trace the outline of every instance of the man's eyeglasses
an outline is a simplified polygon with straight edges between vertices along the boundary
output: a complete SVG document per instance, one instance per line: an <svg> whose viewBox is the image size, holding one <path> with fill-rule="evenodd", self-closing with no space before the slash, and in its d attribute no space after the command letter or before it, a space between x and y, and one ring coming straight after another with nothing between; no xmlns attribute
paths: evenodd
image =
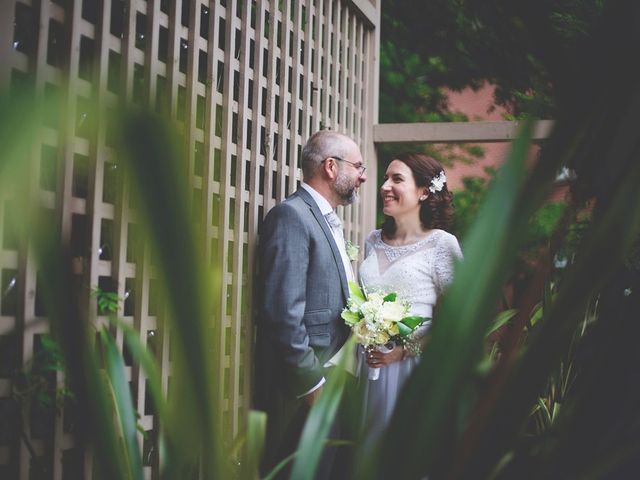
<svg viewBox="0 0 640 480"><path fill-rule="evenodd" d="M349 161L336 156L332 156L327 158L332 158L339 161L345 162L351 165L358 170L359 174L359 176L362 176L366 170L366 166Z"/></svg>

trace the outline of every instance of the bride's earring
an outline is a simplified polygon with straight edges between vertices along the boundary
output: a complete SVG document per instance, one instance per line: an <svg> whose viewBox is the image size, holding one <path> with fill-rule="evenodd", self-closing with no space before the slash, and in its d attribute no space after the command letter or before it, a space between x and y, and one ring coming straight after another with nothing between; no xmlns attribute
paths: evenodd
<svg viewBox="0 0 640 480"><path fill-rule="evenodd" d="M423 195L418 199L422 202L426 200L427 198L427 196L425 195Z"/></svg>

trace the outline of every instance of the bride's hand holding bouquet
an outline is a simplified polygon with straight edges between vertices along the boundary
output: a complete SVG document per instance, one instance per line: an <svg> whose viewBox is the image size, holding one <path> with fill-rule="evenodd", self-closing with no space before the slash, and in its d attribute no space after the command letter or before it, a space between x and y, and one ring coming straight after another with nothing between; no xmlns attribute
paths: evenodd
<svg viewBox="0 0 640 480"><path fill-rule="evenodd" d="M400 353L399 361L402 357L402 350L394 347L404 345L413 331L429 318L409 315L411 305L405 300L399 298L395 292L367 292L354 282L349 282L350 296L347 305L341 315L354 334L357 342L363 345L369 358L368 365L386 365ZM379 376L379 367L369 368L369 379L376 380ZM396 354L389 357L379 356L377 352L388 355L395 350Z"/></svg>

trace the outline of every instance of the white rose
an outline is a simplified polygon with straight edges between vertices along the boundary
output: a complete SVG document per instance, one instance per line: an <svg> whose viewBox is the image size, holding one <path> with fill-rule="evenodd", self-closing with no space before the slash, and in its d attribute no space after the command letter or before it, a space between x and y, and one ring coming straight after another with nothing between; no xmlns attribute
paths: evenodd
<svg viewBox="0 0 640 480"><path fill-rule="evenodd" d="M392 321L397 322L406 316L406 306L400 302L394 301L396 302L385 302L383 306L382 312L382 316L384 320L388 320Z"/></svg>

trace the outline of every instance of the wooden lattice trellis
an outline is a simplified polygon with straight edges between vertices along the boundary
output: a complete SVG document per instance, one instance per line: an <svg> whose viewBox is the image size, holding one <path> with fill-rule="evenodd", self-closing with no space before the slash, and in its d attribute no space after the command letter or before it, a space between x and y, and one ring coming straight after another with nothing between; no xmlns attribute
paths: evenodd
<svg viewBox="0 0 640 480"><path fill-rule="evenodd" d="M4 89L27 85L41 99L56 91L66 100L60 118L45 119L39 145L33 145L31 186L52 222L56 222L92 286L115 292L124 300L117 314L136 328L160 361L165 392L171 371L168 337L159 335L162 318L154 272L146 249L138 245L136 216L120 174L117 156L110 143L108 126L101 118L89 118L89 103L109 109L125 104L143 105L167 112L177 123L188 153L184 161L191 181L195 219L205 226L208 261L223 266L221 305L213 320L222 326L218 335L224 387L220 392L227 413L227 434L235 435L249 406L251 325L251 277L258 226L268 210L296 188L300 180L299 161L301 145L311 132L325 126L349 134L359 141L374 181L364 186L361 203L341 210L349 238L358 244L374 225L375 171L372 126L377 116L377 63L380 0L222 1L174 0L2 0L0 10L0 84ZM15 208L10 197L0 199L0 478L30 478L30 451L19 437L15 403L10 400L11 374L41 349L42 336L49 328L40 300L37 267L27 246L18 244L4 224ZM72 411L33 410L25 419L27 441L48 468L50 478L92 478L91 457L74 439ZM143 373L124 353L130 384L143 429L151 431L154 426ZM91 315L96 325L107 323L93 301ZM52 386L64 385L61 372L50 378ZM155 466L144 467L150 479ZM122 349L121 333L116 340Z"/></svg>

